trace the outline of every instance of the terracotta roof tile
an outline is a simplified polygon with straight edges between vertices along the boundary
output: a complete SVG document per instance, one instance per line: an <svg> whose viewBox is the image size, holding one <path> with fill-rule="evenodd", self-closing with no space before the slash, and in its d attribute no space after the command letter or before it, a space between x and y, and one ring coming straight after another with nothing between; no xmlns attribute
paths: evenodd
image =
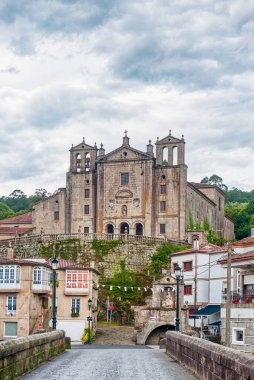
<svg viewBox="0 0 254 380"><path fill-rule="evenodd" d="M212 253L223 252L227 251L227 247L223 246L225 247L218 246L210 243L206 244L202 244L199 249L193 248L192 248L174 253L171 254L171 257L181 255L193 253L197 252L198 253Z"/></svg>
<svg viewBox="0 0 254 380"><path fill-rule="evenodd" d="M58 262L58 269L68 269L85 270L91 270L97 272L95 273L99 273L96 269L89 267L86 266L82 264L75 262L76 261L66 260L61 258L57 258ZM51 264L51 259L48 259L47 262L50 266Z"/></svg>
<svg viewBox="0 0 254 380"><path fill-rule="evenodd" d="M0 257L0 265L6 265L10 264L17 265L27 265L34 266L38 265L45 266L49 268L50 268L50 266L47 262L46 260L42 260L38 259L39 260L33 259L22 259L16 258Z"/></svg>
<svg viewBox="0 0 254 380"><path fill-rule="evenodd" d="M27 224L32 224L32 214L30 211L29 213L12 217L0 220L0 224Z"/></svg>
<svg viewBox="0 0 254 380"><path fill-rule="evenodd" d="M233 264L234 261L234 263L247 261L254 260L254 250L249 252L241 254L232 254L231 260ZM224 264L227 263L227 258L223 259L221 259L218 261L220 264Z"/></svg>
<svg viewBox="0 0 254 380"><path fill-rule="evenodd" d="M239 244L252 243L254 244L254 236L249 236L247 237L242 239L234 243L233 245L236 246Z"/></svg>
<svg viewBox="0 0 254 380"><path fill-rule="evenodd" d="M32 230L32 228L30 227L0 227L0 235L18 235L22 235L26 234Z"/></svg>

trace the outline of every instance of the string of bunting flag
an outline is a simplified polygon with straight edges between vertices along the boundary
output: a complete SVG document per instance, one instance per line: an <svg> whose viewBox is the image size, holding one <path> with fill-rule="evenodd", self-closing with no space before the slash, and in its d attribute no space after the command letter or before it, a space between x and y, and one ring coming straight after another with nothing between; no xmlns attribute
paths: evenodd
<svg viewBox="0 0 254 380"><path fill-rule="evenodd" d="M146 292L149 290L151 290L153 293L154 289L153 288L148 286L144 287L126 286L122 286L106 284L98 284L97 287L98 290L100 287L108 289L111 291L115 289L122 289L125 291L132 290L132 291L136 290L138 291L142 291L142 290ZM169 287L168 290L174 291L176 290L172 287ZM164 290L165 289L161 288L160 291L163 292Z"/></svg>

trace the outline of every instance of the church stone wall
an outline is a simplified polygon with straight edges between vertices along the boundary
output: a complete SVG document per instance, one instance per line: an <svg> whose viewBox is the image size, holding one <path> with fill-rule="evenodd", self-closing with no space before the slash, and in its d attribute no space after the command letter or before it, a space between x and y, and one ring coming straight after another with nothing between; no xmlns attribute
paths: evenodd
<svg viewBox="0 0 254 380"><path fill-rule="evenodd" d="M207 188L205 187L200 187L199 190L215 203L215 214L213 218L214 222L214 229L217 233L219 237L224 235L224 215L225 197L222 191L221 192L218 188L212 187Z"/></svg>
<svg viewBox="0 0 254 380"><path fill-rule="evenodd" d="M65 190L60 190L60 191L46 199L37 203L33 205L32 216L33 223L33 227L35 227L35 233L40 233L42 232L46 234L58 234L65 233L65 210L66 194Z"/></svg>
<svg viewBox="0 0 254 380"><path fill-rule="evenodd" d="M106 164L101 164L99 173L103 170L103 175L100 181L103 182L102 189L98 202L98 210L102 210L100 217L104 219L98 224L102 226L102 232L107 232L107 224L113 224L115 234L121 233L120 228L121 223L125 222L129 224L130 228L129 232L134 235L136 234L135 225L140 222L143 226L145 235L151 236L151 223L152 201L152 161L127 161L125 162L110 162ZM129 184L125 186L121 186L121 173L129 173Z"/></svg>
<svg viewBox="0 0 254 380"><path fill-rule="evenodd" d="M204 196L197 190L192 186L188 184L187 191L186 224L187 226L189 223L189 217L191 213L193 220L194 224L199 224L202 226L205 218L207 218L209 225L213 228L215 228L215 214L216 216L215 204Z"/></svg>

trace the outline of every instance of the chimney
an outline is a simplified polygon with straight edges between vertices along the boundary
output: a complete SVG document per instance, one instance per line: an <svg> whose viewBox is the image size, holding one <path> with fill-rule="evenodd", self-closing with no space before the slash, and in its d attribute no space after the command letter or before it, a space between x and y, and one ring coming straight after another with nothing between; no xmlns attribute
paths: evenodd
<svg viewBox="0 0 254 380"><path fill-rule="evenodd" d="M11 243L9 240L9 245L7 249L7 258L12 259L14 258L14 250L12 246L11 247Z"/></svg>
<svg viewBox="0 0 254 380"><path fill-rule="evenodd" d="M199 250L199 238L197 237L196 236L193 240L193 248L197 250Z"/></svg>
<svg viewBox="0 0 254 380"><path fill-rule="evenodd" d="M93 269L95 269L95 260L94 259L90 259L89 263L89 267Z"/></svg>
<svg viewBox="0 0 254 380"><path fill-rule="evenodd" d="M251 228L251 237L254 237L254 225L252 225Z"/></svg>

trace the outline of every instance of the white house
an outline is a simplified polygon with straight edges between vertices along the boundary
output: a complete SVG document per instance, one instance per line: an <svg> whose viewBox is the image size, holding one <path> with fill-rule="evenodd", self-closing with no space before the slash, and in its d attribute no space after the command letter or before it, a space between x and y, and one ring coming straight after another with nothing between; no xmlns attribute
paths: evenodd
<svg viewBox="0 0 254 380"><path fill-rule="evenodd" d="M177 263L182 268L184 284L184 303L188 305L190 316L199 310L198 314L195 316L204 316L203 322L205 327L211 323L216 323L220 321L220 305L222 301L223 292L226 286L227 270L218 263L218 260L227 257L228 252L227 247L222 247L212 244L204 244L199 247L197 240L196 243L195 241L196 247L171 254L171 260L173 273ZM188 319L191 326L200 327L200 322L201 318L197 319L192 317ZM200 310L208 305L218 306L216 307L211 307L204 310Z"/></svg>
<svg viewBox="0 0 254 380"><path fill-rule="evenodd" d="M232 300L230 306L230 319L231 347L239 350L248 352L252 351L254 342L254 323L253 325L254 317L254 250L246 253L236 254L232 254L231 266L234 270L234 278L232 290ZM224 303L221 309L222 333L222 341L225 341L226 315L226 308ZM219 263L223 268L227 268L227 258L219 260Z"/></svg>

